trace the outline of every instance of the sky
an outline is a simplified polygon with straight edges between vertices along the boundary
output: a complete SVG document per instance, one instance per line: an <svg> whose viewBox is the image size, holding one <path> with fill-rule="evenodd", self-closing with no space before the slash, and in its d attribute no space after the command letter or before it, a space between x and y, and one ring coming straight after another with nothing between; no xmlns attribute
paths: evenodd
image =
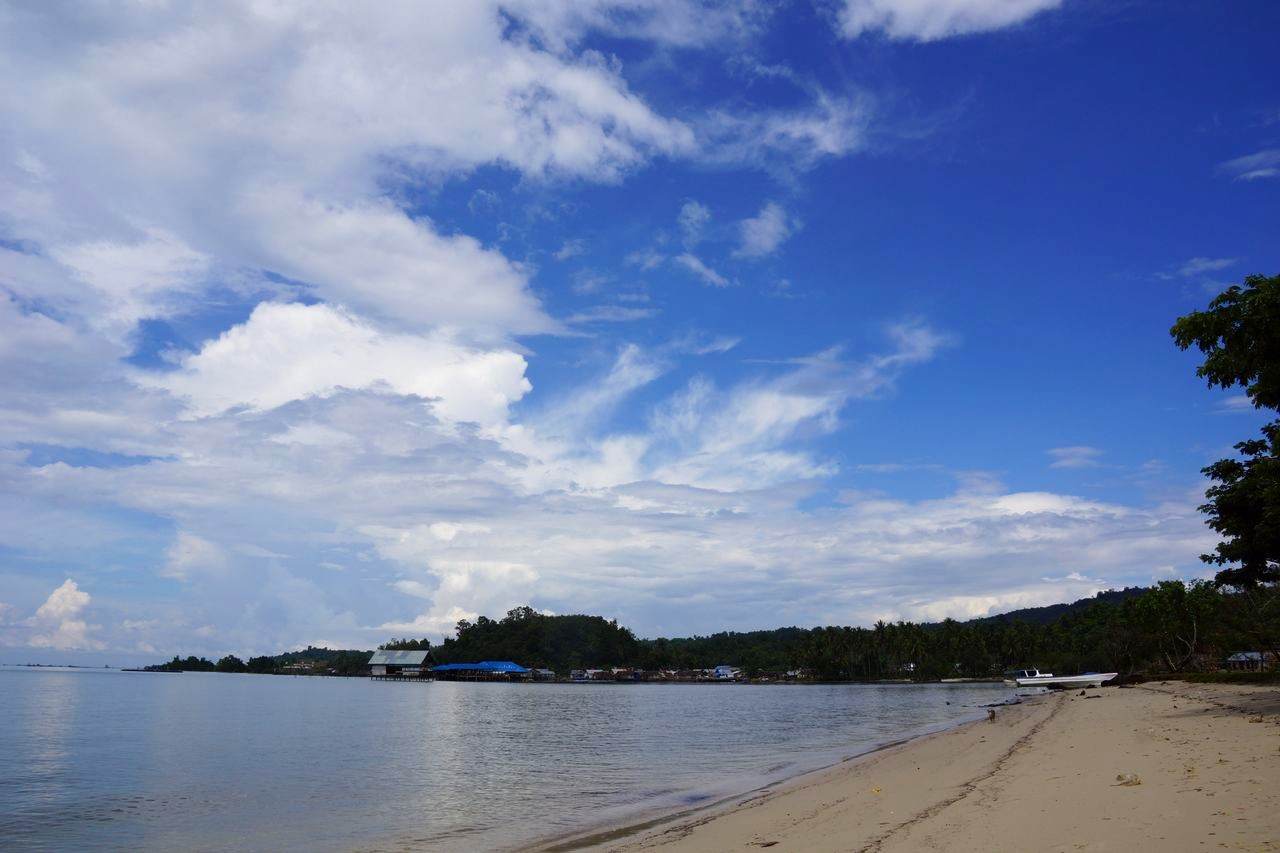
<svg viewBox="0 0 1280 853"><path fill-rule="evenodd" d="M1197 557L1216 541L1196 511L1206 485L1199 471L1263 423L1240 391L1208 390L1167 334L1172 322L1249 273L1275 274L1280 205L1280 78L1273 61L1280 6L1272 2L1102 2L1098 0L482 1L419 3L7 3L0 7L0 596L0 661L143 663L173 654L266 654L310 644L367 649L394 636L445 637L459 620L527 604L547 613L601 613L648 637L776 627L966 618L1088 596L1100 589L1209 574Z"/></svg>

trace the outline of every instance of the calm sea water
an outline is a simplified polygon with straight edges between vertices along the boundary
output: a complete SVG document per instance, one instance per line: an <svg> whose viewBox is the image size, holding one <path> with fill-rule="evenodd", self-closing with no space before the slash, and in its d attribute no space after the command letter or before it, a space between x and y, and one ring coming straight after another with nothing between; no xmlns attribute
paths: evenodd
<svg viewBox="0 0 1280 853"><path fill-rule="evenodd" d="M999 685L864 686L405 684L352 679L209 674L146 674L111 671L58 671L0 667L0 849L313 850L496 849L721 798L854 755L886 743L981 715L979 706L1011 695Z"/></svg>

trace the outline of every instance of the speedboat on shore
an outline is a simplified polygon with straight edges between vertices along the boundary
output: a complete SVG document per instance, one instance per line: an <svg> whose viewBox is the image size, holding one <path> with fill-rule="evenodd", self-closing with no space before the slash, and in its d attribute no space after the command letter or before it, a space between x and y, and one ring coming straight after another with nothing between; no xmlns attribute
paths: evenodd
<svg viewBox="0 0 1280 853"><path fill-rule="evenodd" d="M1055 676L1051 673L1045 673L1035 669L1023 669L1010 673L1010 680L1022 687L1040 686L1049 687L1099 687L1104 683L1117 677L1118 673L1089 673L1073 676Z"/></svg>

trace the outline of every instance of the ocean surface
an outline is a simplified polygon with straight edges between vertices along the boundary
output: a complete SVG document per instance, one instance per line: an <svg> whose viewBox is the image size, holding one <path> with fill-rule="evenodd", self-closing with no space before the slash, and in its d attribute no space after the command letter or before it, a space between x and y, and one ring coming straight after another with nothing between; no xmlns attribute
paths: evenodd
<svg viewBox="0 0 1280 853"><path fill-rule="evenodd" d="M707 803L860 754L878 746L983 715L980 706L1013 695L1000 685L598 685L448 683L406 684L355 679L184 673L163 674L0 667L0 850L481 850L513 848L532 841Z"/></svg>

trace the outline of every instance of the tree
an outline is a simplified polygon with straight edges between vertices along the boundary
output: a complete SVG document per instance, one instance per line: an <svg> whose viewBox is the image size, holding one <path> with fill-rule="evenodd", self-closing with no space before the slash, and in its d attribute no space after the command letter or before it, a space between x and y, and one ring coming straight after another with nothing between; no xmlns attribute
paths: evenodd
<svg viewBox="0 0 1280 853"><path fill-rule="evenodd" d="M1243 286L1233 285L1212 300L1207 311L1196 311L1178 319L1170 330L1179 349L1185 350L1194 345L1206 356L1196 373L1210 385L1225 388L1242 385L1256 407L1280 410L1280 275L1269 277L1253 275L1246 277Z"/></svg>
<svg viewBox="0 0 1280 853"><path fill-rule="evenodd" d="M1208 517L1208 525L1225 537L1213 553L1200 556L1205 562L1226 567L1217 574L1216 583L1248 589L1280 580L1280 419L1263 427L1263 438L1244 441L1235 445L1243 459L1223 459L1201 470L1215 483L1206 492L1207 503L1200 508ZM1206 311L1197 311L1178 319L1170 333L1181 350L1196 346L1206 357L1196 372L1212 387L1243 386L1255 407L1280 410L1280 276L1268 277L1253 275L1214 298Z"/></svg>
<svg viewBox="0 0 1280 853"><path fill-rule="evenodd" d="M247 671L247 667L243 661L234 655L226 655L218 661L215 667L217 672L229 672L238 673Z"/></svg>
<svg viewBox="0 0 1280 853"><path fill-rule="evenodd" d="M246 665L247 671L252 673L267 674L276 672L276 661L274 657L268 656L257 656L250 658Z"/></svg>
<svg viewBox="0 0 1280 853"><path fill-rule="evenodd" d="M1240 442L1234 446L1244 459L1222 459L1202 470L1215 484L1206 491L1208 502L1199 508L1207 515L1209 526L1227 538L1217 545L1213 554L1202 555L1202 561L1227 567L1217 574L1219 584L1248 588L1280 580L1280 420L1263 427L1264 439Z"/></svg>

